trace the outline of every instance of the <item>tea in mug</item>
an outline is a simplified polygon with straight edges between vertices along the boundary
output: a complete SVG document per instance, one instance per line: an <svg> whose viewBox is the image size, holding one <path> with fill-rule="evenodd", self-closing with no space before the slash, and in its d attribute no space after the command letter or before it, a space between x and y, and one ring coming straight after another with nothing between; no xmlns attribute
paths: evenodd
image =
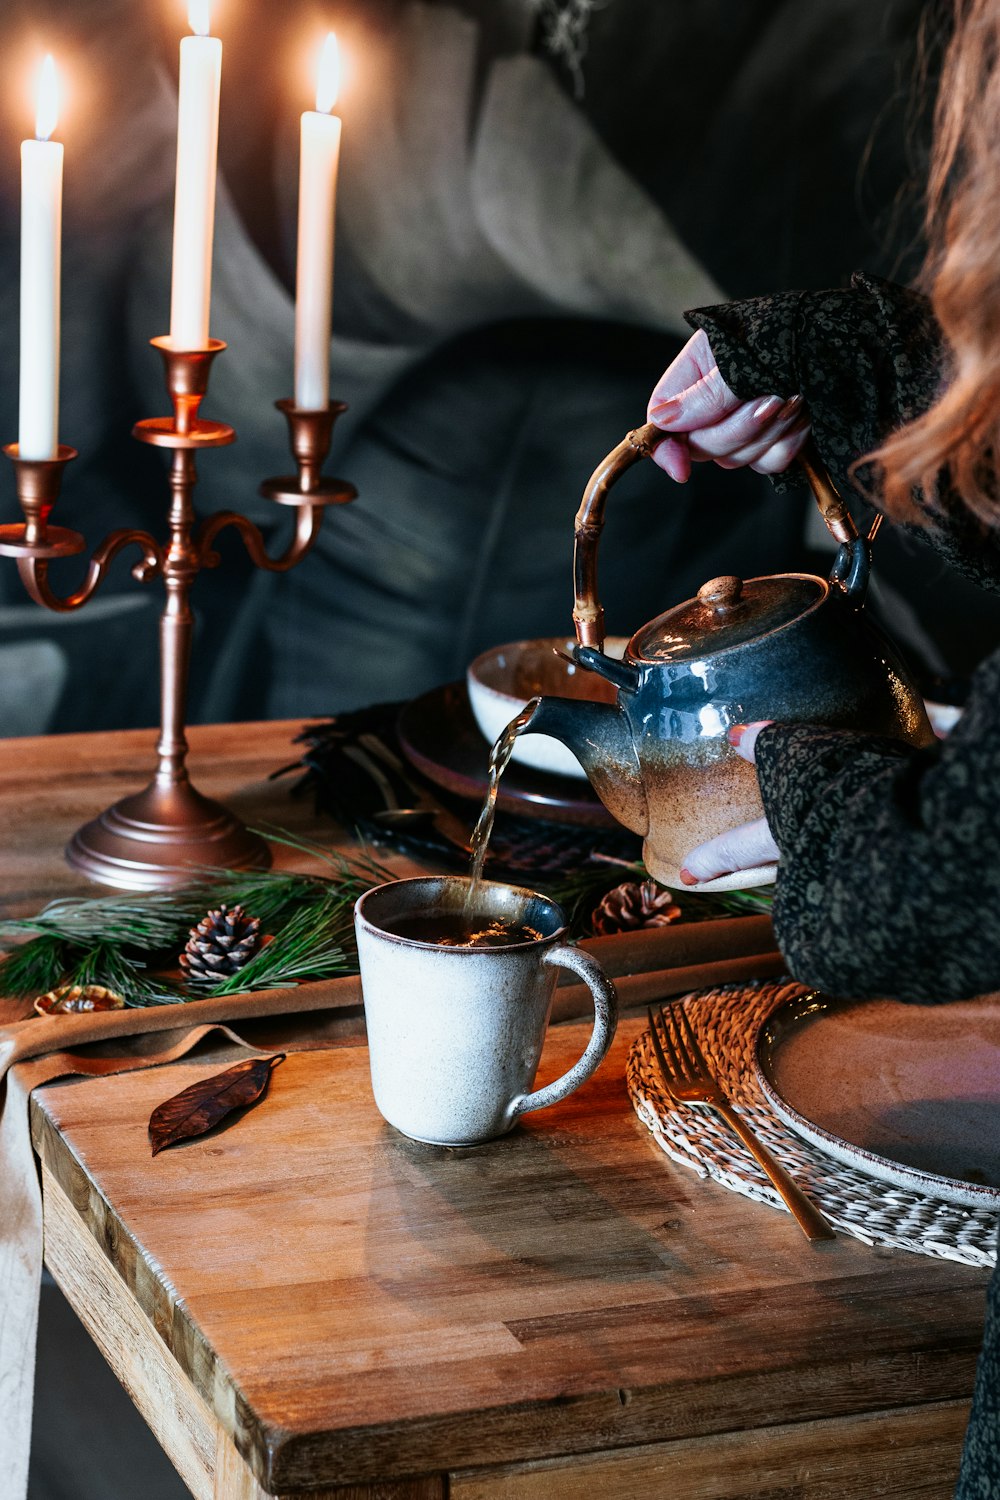
<svg viewBox="0 0 1000 1500"><path fill-rule="evenodd" d="M464 911L429 911L417 913L409 913L384 923L384 931L413 941L444 947L500 948L541 940L543 934L527 924L501 918L477 917Z"/></svg>

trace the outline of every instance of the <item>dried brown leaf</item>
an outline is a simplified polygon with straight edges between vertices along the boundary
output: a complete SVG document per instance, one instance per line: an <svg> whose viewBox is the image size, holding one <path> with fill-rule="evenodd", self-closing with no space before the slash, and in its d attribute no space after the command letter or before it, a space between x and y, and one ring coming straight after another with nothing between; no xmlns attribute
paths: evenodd
<svg viewBox="0 0 1000 1500"><path fill-rule="evenodd" d="M286 1058L285 1052L269 1056L245 1060L226 1070L198 1081L158 1106L151 1114L148 1127L154 1156L165 1147L206 1133L232 1112L255 1103L265 1094L273 1068Z"/></svg>

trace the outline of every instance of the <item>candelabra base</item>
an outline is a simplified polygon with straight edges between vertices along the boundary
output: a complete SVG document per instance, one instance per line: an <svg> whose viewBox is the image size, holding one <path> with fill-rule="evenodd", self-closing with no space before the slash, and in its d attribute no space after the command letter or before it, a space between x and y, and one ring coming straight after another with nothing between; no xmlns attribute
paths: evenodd
<svg viewBox="0 0 1000 1500"><path fill-rule="evenodd" d="M186 780L161 784L155 780L144 791L119 801L76 832L66 849L67 862L92 880L116 887L137 890L165 889L190 882L206 869L266 869L272 861L268 845L221 805L201 795Z"/></svg>

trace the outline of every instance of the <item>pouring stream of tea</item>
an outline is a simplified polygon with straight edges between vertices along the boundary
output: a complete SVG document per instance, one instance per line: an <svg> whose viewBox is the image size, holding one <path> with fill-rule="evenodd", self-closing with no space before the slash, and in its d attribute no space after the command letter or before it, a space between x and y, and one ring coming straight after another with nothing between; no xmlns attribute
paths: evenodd
<svg viewBox="0 0 1000 1500"><path fill-rule="evenodd" d="M529 725L541 700L537 697L530 700L502 732L493 746L489 757L487 794L471 839L472 855L470 869L470 883L465 900L465 913L471 915L474 908L495 818L500 777L509 763L517 738Z"/></svg>

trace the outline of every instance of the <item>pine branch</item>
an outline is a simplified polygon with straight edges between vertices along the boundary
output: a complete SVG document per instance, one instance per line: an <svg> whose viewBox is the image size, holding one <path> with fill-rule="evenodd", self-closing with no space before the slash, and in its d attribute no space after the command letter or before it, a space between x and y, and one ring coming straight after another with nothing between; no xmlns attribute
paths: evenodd
<svg viewBox="0 0 1000 1500"><path fill-rule="evenodd" d="M632 864L616 861L614 863L592 860L556 881L545 882L543 890L561 906L566 915L570 932L573 937L589 937L592 931L590 918L595 907L610 890L625 880L641 880L647 878L644 866L639 862Z"/></svg>
<svg viewBox="0 0 1000 1500"><path fill-rule="evenodd" d="M74 966L66 971L60 983L80 986L99 985L121 996L126 1006L131 1008L176 1003L186 998L179 986L147 972L145 964L140 960L125 955L113 942L100 942L83 954Z"/></svg>
<svg viewBox="0 0 1000 1500"><path fill-rule="evenodd" d="M63 980L71 952L62 939L51 935L44 935L29 941L13 949L0 960L0 994L19 998L37 996L53 989Z"/></svg>
<svg viewBox="0 0 1000 1500"><path fill-rule="evenodd" d="M347 882L358 883L359 894L377 884L387 883L397 878L396 873L378 862L363 839L359 835L359 850L349 855L336 848L329 848L305 837L293 834L272 825L265 824L252 830L268 840L318 860L327 865L334 872L332 877L340 886Z"/></svg>
<svg viewBox="0 0 1000 1500"><path fill-rule="evenodd" d="M353 905L337 895L317 905L306 906L293 915L283 928L238 971L202 992L213 997L266 989L294 986L304 981L325 979L355 971L356 967L337 940L338 928L343 922L343 907Z"/></svg>
<svg viewBox="0 0 1000 1500"><path fill-rule="evenodd" d="M564 908L572 936L583 937L592 935L591 916L596 906L611 889L626 881L640 882L649 878L643 863L597 858L558 881L544 883L543 890ZM681 922L697 922L728 917L771 912L773 897L772 888L766 887L746 891L702 892L674 890L674 897L681 910Z"/></svg>
<svg viewBox="0 0 1000 1500"><path fill-rule="evenodd" d="M746 915L756 913L770 913L773 906L774 894L771 886L744 890L736 890L725 892L705 893L699 898L696 893L692 893L688 900L699 899L717 904L723 912L733 915Z"/></svg>
<svg viewBox="0 0 1000 1500"><path fill-rule="evenodd" d="M164 968L173 965L192 927L218 904L241 905L260 919L262 929L275 937L243 970L210 993L236 993L253 988L296 983L357 970L352 917L355 900L369 887L395 878L365 850L349 856L279 830L267 830L267 837L326 864L331 874L303 874L285 871L241 872L201 871L191 885L165 892L55 901L36 916L0 922L0 938L33 934L0 959L0 993L20 997L38 996L64 984L99 984L123 996L128 1006L178 1003L205 994L148 971L149 957L161 954Z"/></svg>
<svg viewBox="0 0 1000 1500"><path fill-rule="evenodd" d="M73 944L106 941L152 950L169 947L213 906L243 904L271 920L307 900L323 900L333 881L360 894L372 885L394 879L393 872L377 863L366 849L353 858L305 840L271 831L272 840L322 860L334 872L332 877L285 871L208 871L188 886L141 896L128 895L52 901L35 917L0 919L0 938L32 933Z"/></svg>

